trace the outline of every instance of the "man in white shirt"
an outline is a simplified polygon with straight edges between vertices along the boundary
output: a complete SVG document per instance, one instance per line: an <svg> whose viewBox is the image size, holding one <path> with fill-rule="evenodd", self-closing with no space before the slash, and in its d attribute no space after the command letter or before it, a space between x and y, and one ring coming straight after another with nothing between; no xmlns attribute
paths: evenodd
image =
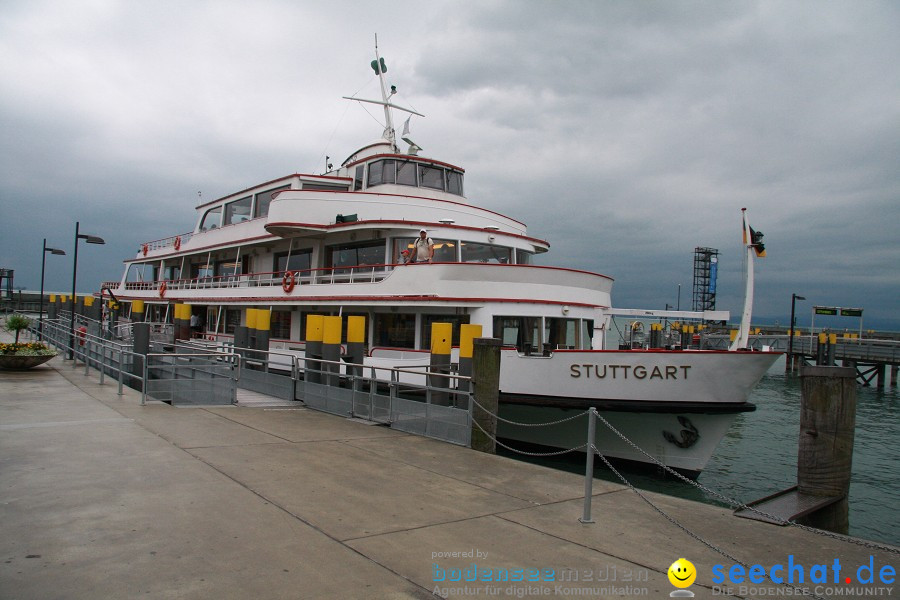
<svg viewBox="0 0 900 600"><path fill-rule="evenodd" d="M427 231L421 228L419 238L416 239L414 247L415 257L415 262L418 263L431 262L434 254L434 243L432 239L427 236Z"/></svg>

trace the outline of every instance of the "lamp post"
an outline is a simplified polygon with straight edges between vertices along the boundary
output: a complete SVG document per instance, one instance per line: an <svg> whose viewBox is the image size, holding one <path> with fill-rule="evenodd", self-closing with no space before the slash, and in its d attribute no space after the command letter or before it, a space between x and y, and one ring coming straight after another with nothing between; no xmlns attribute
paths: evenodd
<svg viewBox="0 0 900 600"><path fill-rule="evenodd" d="M806 298L795 293L792 293L791 312L790 323L788 333L789 331L789 342L786 371L792 371L793 354L792 350L793 346L793 342L795 321L795 304L797 300L806 300Z"/></svg>
<svg viewBox="0 0 900 600"><path fill-rule="evenodd" d="M72 295L70 305L71 312L70 327L70 358L74 361L75 349L75 316L76 294L77 262L78 258L78 243L79 239L83 239L90 244L106 244L102 238L96 236L79 233L80 223L76 221L74 246L73 267L73 274Z"/></svg>
<svg viewBox="0 0 900 600"><path fill-rule="evenodd" d="M39 338L42 339L42 326L44 303L44 288L45 266L46 253L49 252L55 255L66 255L63 250L46 247L46 237L43 240L42 265L40 299L39 322Z"/></svg>

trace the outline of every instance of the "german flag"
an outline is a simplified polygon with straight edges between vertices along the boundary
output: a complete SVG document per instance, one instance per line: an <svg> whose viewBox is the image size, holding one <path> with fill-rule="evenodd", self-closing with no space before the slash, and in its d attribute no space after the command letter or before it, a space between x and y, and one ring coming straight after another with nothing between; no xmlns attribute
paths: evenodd
<svg viewBox="0 0 900 600"><path fill-rule="evenodd" d="M761 258L766 256L765 246L763 241L764 233L757 231L750 227L746 220L746 209L743 209L744 213L744 220L743 243L750 246L754 249L756 256ZM750 239L748 242L748 230Z"/></svg>

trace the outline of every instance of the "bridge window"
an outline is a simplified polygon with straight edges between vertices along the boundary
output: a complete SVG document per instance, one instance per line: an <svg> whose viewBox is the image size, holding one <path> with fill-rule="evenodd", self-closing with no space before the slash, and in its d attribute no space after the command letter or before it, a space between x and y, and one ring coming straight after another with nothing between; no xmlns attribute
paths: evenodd
<svg viewBox="0 0 900 600"><path fill-rule="evenodd" d="M239 223L251 219L252 197L248 197L229 203L225 205L224 224L227 225Z"/></svg>
<svg viewBox="0 0 900 600"><path fill-rule="evenodd" d="M213 229L217 227L221 226L222 206L218 206L207 210L201 222L200 229L201 232Z"/></svg>
<svg viewBox="0 0 900 600"><path fill-rule="evenodd" d="M368 163L368 171L367 188L385 184L395 184L413 187L423 187L445 191L457 195L463 195L463 173L450 169L407 160L387 159L382 159ZM358 166L356 173L356 183L354 189L359 189L362 179L362 167Z"/></svg>
<svg viewBox="0 0 900 600"><path fill-rule="evenodd" d="M384 184L391 184L396 182L396 168L394 160L380 160L369 163L368 187Z"/></svg>
<svg viewBox="0 0 900 600"><path fill-rule="evenodd" d="M462 174L456 171L448 170L446 173L447 181L446 190L451 193L457 195L463 195L463 179Z"/></svg>
<svg viewBox="0 0 900 600"><path fill-rule="evenodd" d="M408 161L397 161L397 173L396 182L397 184L417 187L416 168L416 163Z"/></svg>
<svg viewBox="0 0 900 600"><path fill-rule="evenodd" d="M419 178L420 186L430 188L441 190L445 190L444 179L444 170L439 167L430 166L419 164Z"/></svg>

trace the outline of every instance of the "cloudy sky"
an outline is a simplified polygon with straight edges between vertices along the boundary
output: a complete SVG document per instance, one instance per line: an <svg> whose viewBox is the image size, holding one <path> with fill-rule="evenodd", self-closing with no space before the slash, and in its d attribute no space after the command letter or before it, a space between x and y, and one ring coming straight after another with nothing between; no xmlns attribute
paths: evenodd
<svg viewBox="0 0 900 600"><path fill-rule="evenodd" d="M900 4L891 1L699 2L557 1L359 2L273 1L3 0L0 25L0 267L14 268L17 286L38 289L42 238L67 251L68 257L48 256L48 288L70 290L74 225L106 239L107 246L80 246L79 291L97 290L100 281L120 278L123 259L134 256L139 244L192 229L195 204L293 172L322 172L326 154L336 163L381 133L378 114L340 96L376 97L377 84L370 68L376 32L400 101L427 115L411 124L422 154L465 167L468 200L527 222L531 235L551 241L551 251L541 262L598 271L615 278L615 305L657 309L676 302L680 283L682 308L691 304L693 248L702 245L720 250L719 308L741 314L740 207L747 207L753 227L764 232L769 257L757 263L756 315L786 322L792 291L807 297L797 320L808 324L811 304L863 307L867 326L900 328L900 35Z"/></svg>

